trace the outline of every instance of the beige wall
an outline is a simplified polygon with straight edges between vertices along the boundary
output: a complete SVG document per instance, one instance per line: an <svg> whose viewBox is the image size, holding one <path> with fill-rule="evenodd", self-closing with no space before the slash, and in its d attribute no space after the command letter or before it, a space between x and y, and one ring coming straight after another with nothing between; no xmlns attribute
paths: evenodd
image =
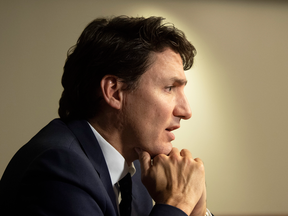
<svg viewBox="0 0 288 216"><path fill-rule="evenodd" d="M186 90L193 112L192 120L182 122L182 128L176 134L175 146L190 149L195 157L203 158L205 164L208 193L208 207L216 214L288 214L288 190L287 185L288 145L288 59L288 4L283 1L210 1L137 1L109 1L75 0L27 1L0 0L0 152L0 176L14 153L51 119L57 117L58 100L62 90L60 80L67 49L74 44L81 31L93 18L104 15L117 15L124 14L136 16L163 16L185 32L198 51L195 67L187 74L189 81Z"/></svg>

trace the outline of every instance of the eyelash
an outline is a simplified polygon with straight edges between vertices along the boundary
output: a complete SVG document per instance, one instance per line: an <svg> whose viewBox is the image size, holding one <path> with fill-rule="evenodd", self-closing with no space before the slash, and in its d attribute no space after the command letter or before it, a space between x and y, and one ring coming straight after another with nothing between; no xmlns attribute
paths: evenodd
<svg viewBox="0 0 288 216"><path fill-rule="evenodd" d="M175 87L173 86L169 86L165 88L169 91L167 92L173 91L171 90Z"/></svg>

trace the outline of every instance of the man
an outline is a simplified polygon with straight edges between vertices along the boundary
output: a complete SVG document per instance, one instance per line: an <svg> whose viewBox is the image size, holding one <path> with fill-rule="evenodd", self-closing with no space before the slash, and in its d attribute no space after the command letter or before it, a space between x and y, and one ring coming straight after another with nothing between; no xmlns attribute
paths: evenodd
<svg viewBox="0 0 288 216"><path fill-rule="evenodd" d="M16 153L4 173L0 185L0 215L107 215L112 216L141 215L187 215L200 216L209 215L209 210L206 214L206 195L204 165L200 159L193 159L190 151L173 148L171 142L175 137L172 131L180 127L180 119L190 119L191 111L184 93L184 88L187 82L184 71L192 66L196 50L187 40L182 32L172 26L160 24L163 19L158 17L142 18L131 18L122 16L109 19L96 19L86 27L74 47L70 50L64 69L62 84L64 88L60 102L59 112L60 118L52 121ZM129 182L123 186L124 179ZM152 197L156 204L152 206Z"/></svg>

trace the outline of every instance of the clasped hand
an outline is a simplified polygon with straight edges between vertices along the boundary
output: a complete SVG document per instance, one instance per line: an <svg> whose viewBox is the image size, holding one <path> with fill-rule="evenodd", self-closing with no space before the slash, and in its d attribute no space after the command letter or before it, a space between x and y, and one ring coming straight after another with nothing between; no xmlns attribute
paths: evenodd
<svg viewBox="0 0 288 216"><path fill-rule="evenodd" d="M153 164L151 164L151 157L149 153L140 149L136 149L139 156L139 160L141 165L141 171L142 181L155 202L174 206L180 209L190 216L204 216L206 211L206 197L205 174L203 162L199 158L193 159L189 150L185 149L180 151L176 148L173 148L169 155L159 154L153 158Z"/></svg>

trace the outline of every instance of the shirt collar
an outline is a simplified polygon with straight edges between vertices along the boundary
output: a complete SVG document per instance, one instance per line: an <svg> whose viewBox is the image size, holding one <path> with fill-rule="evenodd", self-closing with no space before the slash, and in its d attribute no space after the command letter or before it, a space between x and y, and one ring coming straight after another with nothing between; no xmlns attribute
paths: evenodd
<svg viewBox="0 0 288 216"><path fill-rule="evenodd" d="M112 185L116 184L119 180L121 180L129 171L132 177L136 172L136 169L133 163L132 164L130 167L125 161L124 157L109 143L98 133L92 125L88 122L88 123L96 138L99 144L104 156L109 172L112 183Z"/></svg>

